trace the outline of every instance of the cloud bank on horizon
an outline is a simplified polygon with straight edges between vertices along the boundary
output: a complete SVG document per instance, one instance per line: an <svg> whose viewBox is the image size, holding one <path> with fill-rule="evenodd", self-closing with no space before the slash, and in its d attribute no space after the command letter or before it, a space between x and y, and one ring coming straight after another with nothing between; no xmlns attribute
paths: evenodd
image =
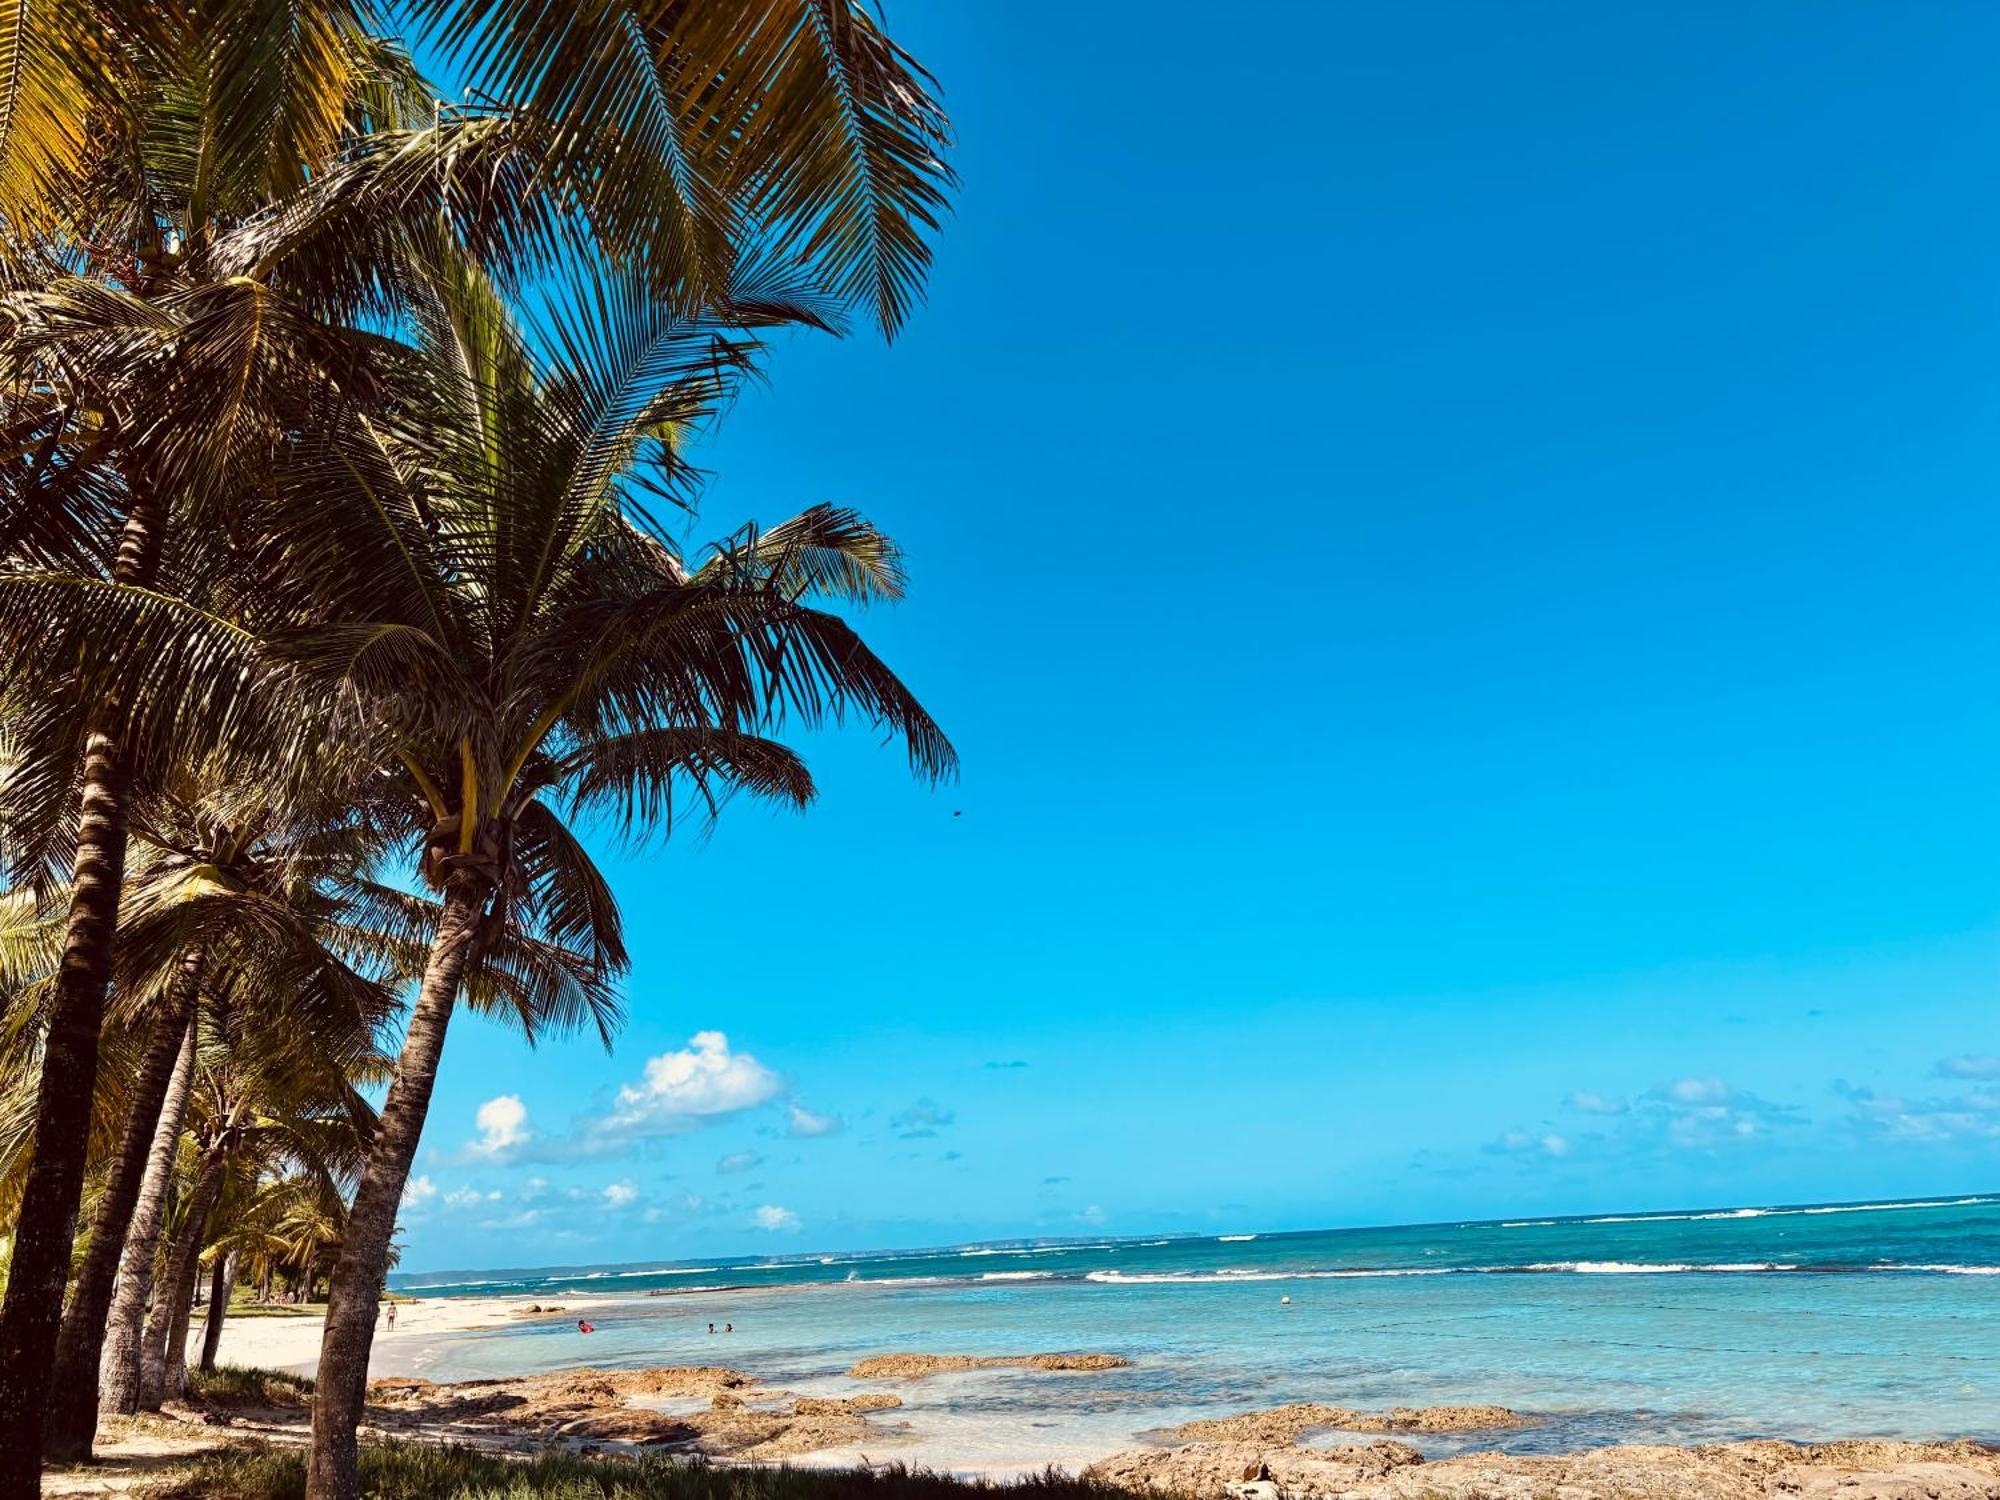
<svg viewBox="0 0 2000 1500"><path fill-rule="evenodd" d="M432 1154L405 1190L402 1216L415 1242L436 1247L426 1260L519 1260L523 1243L545 1244L551 1258L613 1259L640 1245L752 1254L759 1242L817 1231L849 1244L852 1218L818 1217L767 1193L810 1193L836 1149L847 1153L840 1181L874 1180L889 1199L920 1187L899 1164L920 1159L932 1170L962 1170L963 1151L910 1151L960 1126L960 1112L927 1093L892 1108L879 1102L861 1113L880 1122L852 1136L841 1114L812 1112L794 1098L784 1077L717 1029L646 1060L638 1080L620 1086L604 1106L580 1115L566 1133L543 1139L532 1127L531 1085L486 1099L473 1111L473 1133L455 1150ZM1737 1167L1829 1157L1868 1141L1927 1151L1935 1159L2000 1143L2000 1075L1980 1053L1937 1058L1929 1074L1965 1085L1946 1093L1889 1093L1837 1079L1824 1090L1823 1108L1771 1099L1712 1074L1686 1073L1630 1094L1580 1087L1559 1098L1545 1120L1510 1122L1485 1139L1417 1149L1405 1166L1434 1179L1538 1184L1537 1191L1586 1190L1605 1176L1658 1170L1676 1160L1723 1168L1718 1185ZM1029 1173L1033 1212L1007 1233L1144 1232L1201 1225L1178 1204L1106 1209L1102 1182L1079 1184L1058 1157L1043 1162L984 1159L982 1174ZM665 1171L659 1151L695 1133L736 1127L763 1144L735 1145L707 1158L715 1192L680 1187L684 1156ZM1577 1199L1577 1209L1657 1207L1646 1202ZM1234 1224L1245 1205L1216 1205L1209 1217ZM968 1226L1000 1238L995 1225Z"/></svg>

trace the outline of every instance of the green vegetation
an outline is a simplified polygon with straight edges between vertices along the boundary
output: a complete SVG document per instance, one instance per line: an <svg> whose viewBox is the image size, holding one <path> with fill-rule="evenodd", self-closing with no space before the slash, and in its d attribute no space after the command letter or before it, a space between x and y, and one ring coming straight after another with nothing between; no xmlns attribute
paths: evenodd
<svg viewBox="0 0 2000 1500"><path fill-rule="evenodd" d="M39 1463L86 1456L99 1412L156 1408L183 1385L194 1288L211 1287L200 1363L212 1365L235 1283L327 1297L309 1488L317 1500L356 1500L355 1433L397 1211L452 1014L461 1006L511 1018L530 1040L582 1026L611 1041L627 964L616 898L588 851L592 830L659 836L745 792L802 807L814 784L786 737L848 720L901 739L920 777L949 775L952 747L847 616L903 590L899 549L858 515L825 505L686 556L679 540L700 488L688 444L756 370L770 330L842 331L858 313L893 334L919 298L949 187L949 121L867 0L704 0L699 6L426 0L382 8L344 0L70 0L0 8L0 995L0 1234L11 1258L0 1304L0 1500L32 1500ZM422 74L416 56L444 57L468 87L458 102Z"/></svg>
<svg viewBox="0 0 2000 1500"><path fill-rule="evenodd" d="M212 1370L193 1372L190 1377L190 1389L195 1396L212 1405L224 1407L294 1407L306 1405L312 1394L315 1382L309 1377L255 1367L223 1364Z"/></svg>
<svg viewBox="0 0 2000 1500"><path fill-rule="evenodd" d="M551 1452L521 1462L460 1447L392 1443L363 1446L360 1457L361 1489L372 1500L980 1500L993 1495L1023 1500L1130 1500L1126 1493L1052 1472L1016 1483L962 1481L928 1471L893 1467L882 1471L723 1467L660 1457L604 1458ZM305 1495L303 1458L295 1451L264 1450L206 1456L189 1471L149 1491L151 1500L300 1500Z"/></svg>
<svg viewBox="0 0 2000 1500"><path fill-rule="evenodd" d="M285 1318L322 1315L327 1305L323 1302L298 1304L266 1303L250 1299L237 1299L228 1303L228 1317L232 1319Z"/></svg>

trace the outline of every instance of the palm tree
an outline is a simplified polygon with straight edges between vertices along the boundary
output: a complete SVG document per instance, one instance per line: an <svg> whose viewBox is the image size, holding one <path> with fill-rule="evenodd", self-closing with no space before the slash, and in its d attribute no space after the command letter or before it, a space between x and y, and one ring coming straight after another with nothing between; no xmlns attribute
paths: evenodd
<svg viewBox="0 0 2000 1500"><path fill-rule="evenodd" d="M369 125L414 74L364 31L350 11L332 6L294 31L273 6L205 3L173 8L118 0L10 9L0 21L0 242L0 278L17 288L80 272L90 286L142 301L164 287L201 285L203 248L216 225L296 188L332 157L344 130ZM83 748L62 961L49 1007L35 1107L34 1151L18 1217L12 1270L0 1311L0 1495L25 1496L37 1487L35 1459L72 1247L125 865L128 799L136 763L117 700L67 699ZM152 587L176 509L209 505L231 494L243 423L215 446L192 408L149 421L131 387L109 392L46 370L15 387L26 421L15 428L20 458L6 467L9 530L0 556L44 558L52 547L99 559L117 583ZM290 37L286 69L259 74L259 39ZM81 545L62 531L75 521L91 529Z"/></svg>
<svg viewBox="0 0 2000 1500"><path fill-rule="evenodd" d="M105 1179L92 1200L86 1246L65 1313L58 1353L59 1385L48 1415L51 1454L86 1455L96 1417L100 1348L110 1340L108 1409L133 1410L138 1399L140 1336L184 1109L194 1083L195 1001L216 1002L251 975L283 1003L263 1006L264 1019L331 1048L345 1035L363 1039L390 1008L389 992L348 966L351 959L385 975L411 962L406 940L370 929L339 899L378 851L365 821L328 788L317 805L300 802L288 822L257 802L262 791L207 784L183 773L164 788L142 790L132 818L138 853L128 885L107 1054L120 1063L101 1073L92 1115L101 1123L90 1154ZM10 1040L33 1037L54 964L51 920L30 889L9 893L0 940L0 986L9 992ZM0 1125L0 1160L12 1158L26 1136L26 1122L11 1113ZM21 1067L11 1046L9 1103L32 1098L32 1067ZM0 788L0 813L21 789L11 780Z"/></svg>
<svg viewBox="0 0 2000 1500"><path fill-rule="evenodd" d="M372 1027L391 1009L384 983L397 977L394 941L357 923L351 905L373 862L383 854L378 831L336 783L281 810L264 802L265 789L184 773L139 799L132 824L145 856L126 896L132 911L120 949L128 963L168 965L172 1001L159 1028L185 1033L180 1062L160 1108L143 1095L133 1113L112 1183L138 1139L152 1139L139 1187L117 1203L108 1188L94 1217L90 1247L66 1308L47 1425L49 1457L87 1454L98 1407L101 1349L104 1411L135 1411L142 1397L142 1337L168 1184L190 1089L202 1017L194 1002L201 995L212 1013L247 986L264 999L259 1012L267 1024L295 1023L321 1047L346 1052L367 1044Z"/></svg>
<svg viewBox="0 0 2000 1500"><path fill-rule="evenodd" d="M466 248L505 275L545 266L578 226L687 312L734 283L741 247L760 244L815 270L837 295L867 302L887 332L900 325L920 284L950 175L940 159L946 125L918 70L854 0L749 0L668 6L584 5L560 21L537 6L482 0L419 7L511 104L414 126L407 116L425 95L403 55L365 30L358 10L340 0L205 0L170 8L133 0L72 0L0 13L0 284L41 285L57 273L75 273L122 312L128 337L154 346L153 368L108 399L63 377L20 384L14 460L0 464L9 500L0 556L41 566L72 557L128 589L152 585L166 536L185 527L184 509L227 502L253 486L271 441L289 427L249 397L297 389L316 362L272 355L265 330L303 331L292 315L373 306L398 237L444 216ZM142 695L67 700L84 746L64 944L34 1107L34 1145L0 1325L0 1497L27 1496L84 1168L84 1144L123 876L126 802L140 732L129 717L159 701ZM223 350L222 371L259 372L257 389L211 377L189 351L205 342ZM146 325L160 295L181 299L179 332Z"/></svg>
<svg viewBox="0 0 2000 1500"><path fill-rule="evenodd" d="M402 790L424 846L420 874L441 901L424 973L334 1273L317 1380L309 1493L320 1500L355 1494L355 1439L386 1256L456 998L469 965L500 937L520 929L590 953L589 982L602 984L625 966L614 900L562 813L609 808L626 822L670 823L676 786L735 788L802 804L813 791L802 763L764 734L792 715L810 725L855 712L902 735L921 775L946 775L953 752L928 715L842 619L807 606L813 593L859 602L901 594L897 549L853 514L823 506L768 532L742 534L690 569L663 539L630 523L644 484L680 475L673 435L718 397L715 338L635 283L576 297L600 315L588 326L553 319L543 335L562 362L538 360L488 283L461 264L440 258L426 280L417 360L428 405L405 414L401 438L352 425L281 478L278 506L310 500L340 519L340 547L289 561L286 576L318 579L316 626L268 644L304 680L353 704Z"/></svg>
<svg viewBox="0 0 2000 1500"><path fill-rule="evenodd" d="M211 1221L211 1238L204 1252L209 1260L211 1276L199 1368L213 1370L234 1286L241 1276L260 1286L281 1278L299 1286L308 1299L330 1272L346 1225L346 1198L321 1175L292 1169L275 1174L236 1171L224 1188Z"/></svg>
<svg viewBox="0 0 2000 1500"><path fill-rule="evenodd" d="M303 1027L270 1025L269 1008L240 1002L227 1007L218 1043L205 1051L191 1117L192 1130L177 1222L166 1244L163 1276L146 1320L139 1405L156 1410L164 1397L180 1395L185 1379L185 1340L200 1255L209 1243L211 1215L232 1175L254 1179L270 1171L306 1173L332 1199L354 1180L376 1117L358 1089L383 1078L388 1060L374 1050L368 1024L350 1030L345 1047L333 1047ZM245 992L242 1002L263 998L252 989Z"/></svg>
<svg viewBox="0 0 2000 1500"><path fill-rule="evenodd" d="M309 1296L329 1273L345 1228L347 1204L341 1193L327 1194L321 1180L295 1170L254 1181L239 1181L226 1189L211 1249L218 1264L234 1265L225 1275L258 1287L261 1294L275 1284L290 1283ZM212 1297L204 1353L204 1367L213 1367L210 1347L218 1340L228 1295L225 1290L219 1303Z"/></svg>
<svg viewBox="0 0 2000 1500"><path fill-rule="evenodd" d="M169 549L164 496L225 498L244 475L243 460L279 438L298 408L283 396L314 369L311 355L288 339L312 331L300 321L270 323L262 294L240 286L174 296L166 307L95 282L73 279L35 304L45 314L65 305L106 310L115 332L92 342L54 321L16 323L7 342L24 380L62 394L33 437L40 447L67 452L46 481L12 471L23 492L9 492L9 516L37 514L46 522L56 505L43 491L60 484L62 497L118 495L125 509L116 548L101 571L48 577L105 579L122 588L153 589ZM33 1152L18 1214L13 1264L0 1314L0 1495L19 1494L36 1481L32 1450L37 1449L85 1167L98 1052L124 880L138 728L132 717L146 696L87 695L56 682L36 704L38 739L55 750L31 767L68 793L43 803L51 814L75 806L75 819L37 847L65 846L68 883L63 955L48 1004L34 1109ZM255 371L260 378L215 384L215 367ZM81 728L82 764L72 777L63 770L75 760L74 728ZM100 470L96 482L70 482L70 467Z"/></svg>
<svg viewBox="0 0 2000 1500"><path fill-rule="evenodd" d="M414 288L421 335L392 384L408 395L391 424L354 409L287 455L259 533L271 537L270 575L304 594L272 612L307 622L251 633L242 622L113 582L61 587L21 576L0 585L0 608L35 608L50 658L101 690L136 699L165 674L199 687L157 711L192 738L224 738L260 693L281 692L303 712L326 712L327 735L387 775L380 802L395 803L424 851L420 871L438 897L421 987L335 1267L315 1412L314 1494L352 1494L355 1432L388 1242L458 993L540 1017L590 1013L625 964L614 901L560 809L669 827L679 789L693 788L702 811L731 786L803 804L813 791L802 762L765 734L793 719L807 728L855 713L902 736L921 775L948 774L952 749L919 704L840 617L809 606L813 594L860 602L901 595L901 563L893 544L851 513L822 506L767 532L745 531L690 568L665 540L630 522L644 495L684 484L677 434L720 400L752 354L630 283L575 296L600 316L590 325L552 320L543 337L563 360L538 359L485 279L443 253ZM292 513L309 505L338 538L309 547ZM224 669L191 676L171 666L186 651ZM384 919L413 898L378 892Z"/></svg>

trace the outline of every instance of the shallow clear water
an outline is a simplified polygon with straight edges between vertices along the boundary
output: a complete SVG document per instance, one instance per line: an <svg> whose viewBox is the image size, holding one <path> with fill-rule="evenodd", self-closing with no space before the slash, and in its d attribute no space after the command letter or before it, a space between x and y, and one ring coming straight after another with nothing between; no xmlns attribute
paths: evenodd
<svg viewBox="0 0 2000 1500"><path fill-rule="evenodd" d="M575 1364L727 1363L794 1390L853 1390L840 1373L863 1355L904 1350L973 1354L1098 1349L1132 1356L1134 1368L1087 1376L987 1370L897 1386L916 1445L892 1454L966 1470L1089 1460L1172 1422L1304 1399L1361 1407L1491 1401L1548 1416L1546 1424L1516 1432L1424 1440L1433 1454L1469 1447L1540 1451L1615 1441L1691 1441L1753 1436L2000 1437L2000 1198L1922 1205L1854 1205L1393 1228L1236 1238L966 1248L904 1255L565 1270L405 1288L426 1295L616 1296L588 1309L598 1332L584 1337L569 1322L442 1339L414 1354L410 1367L435 1379L519 1373ZM737 1331L709 1336L709 1320Z"/></svg>

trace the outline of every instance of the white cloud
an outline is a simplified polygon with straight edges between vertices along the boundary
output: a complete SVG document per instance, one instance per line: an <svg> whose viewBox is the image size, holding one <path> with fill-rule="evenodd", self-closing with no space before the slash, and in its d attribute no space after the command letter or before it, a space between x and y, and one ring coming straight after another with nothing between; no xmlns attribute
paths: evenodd
<svg viewBox="0 0 2000 1500"><path fill-rule="evenodd" d="M1498 1154L1559 1158L1567 1156L1571 1149L1569 1141L1563 1136L1552 1133L1540 1133L1519 1129L1508 1131L1486 1147L1487 1152Z"/></svg>
<svg viewBox="0 0 2000 1500"><path fill-rule="evenodd" d="M2000 1141L2000 1092L1980 1089L1948 1098L1909 1099L1879 1094L1870 1089L1837 1083L1834 1089L1849 1102L1849 1123L1867 1133L1905 1144L1938 1145Z"/></svg>
<svg viewBox="0 0 2000 1500"><path fill-rule="evenodd" d="M1772 1127L1800 1123L1801 1117L1793 1106L1777 1104L1731 1086L1716 1077L1686 1077L1650 1092L1640 1100L1640 1113L1654 1128L1662 1130L1667 1144L1675 1147L1703 1149L1761 1139Z"/></svg>
<svg viewBox="0 0 2000 1500"><path fill-rule="evenodd" d="M603 1190L603 1197L606 1203L614 1208L628 1206L638 1198L638 1189L632 1181L625 1179L607 1185Z"/></svg>
<svg viewBox="0 0 2000 1500"><path fill-rule="evenodd" d="M1939 1076L1972 1079L2000 1079L2000 1055L1961 1055L1940 1060L1935 1068Z"/></svg>
<svg viewBox="0 0 2000 1500"><path fill-rule="evenodd" d="M520 1096L509 1094L489 1099L479 1106L475 1115L475 1123L480 1133L479 1139L468 1144L466 1151L470 1156L498 1158L531 1139L527 1126L528 1112Z"/></svg>
<svg viewBox="0 0 2000 1500"><path fill-rule="evenodd" d="M776 1205L767 1204L757 1208L752 1215L752 1222L755 1227L769 1231L784 1232L797 1231L801 1226L801 1221L796 1213L789 1209Z"/></svg>
<svg viewBox="0 0 2000 1500"><path fill-rule="evenodd" d="M716 1162L716 1171L720 1174L734 1174L751 1170L763 1162L763 1157L755 1151L745 1150L724 1155Z"/></svg>
<svg viewBox="0 0 2000 1500"><path fill-rule="evenodd" d="M428 1175L418 1175L407 1180L401 1196L401 1207L406 1208L418 1208L437 1197L438 1190L433 1180Z"/></svg>
<svg viewBox="0 0 2000 1500"><path fill-rule="evenodd" d="M1591 1091L1577 1091L1569 1095L1565 1101L1567 1107L1580 1113L1609 1116L1621 1115L1629 1111L1630 1106L1624 1099L1607 1096Z"/></svg>
<svg viewBox="0 0 2000 1500"><path fill-rule="evenodd" d="M1666 1097L1679 1104L1696 1105L1708 1105L1726 1101L1731 1091L1718 1077L1688 1077L1676 1081L1660 1092Z"/></svg>
<svg viewBox="0 0 2000 1500"><path fill-rule="evenodd" d="M793 1137L804 1138L822 1137L838 1133L844 1128L844 1122L839 1114L816 1114L794 1101L789 1103L789 1124L787 1133Z"/></svg>
<svg viewBox="0 0 2000 1500"><path fill-rule="evenodd" d="M612 1111L597 1127L601 1133L622 1137L674 1134L693 1129L704 1120L755 1108L781 1093L782 1079L748 1053L732 1052L724 1032L703 1030L692 1037L687 1048L651 1057L644 1066L642 1081L620 1088Z"/></svg>

